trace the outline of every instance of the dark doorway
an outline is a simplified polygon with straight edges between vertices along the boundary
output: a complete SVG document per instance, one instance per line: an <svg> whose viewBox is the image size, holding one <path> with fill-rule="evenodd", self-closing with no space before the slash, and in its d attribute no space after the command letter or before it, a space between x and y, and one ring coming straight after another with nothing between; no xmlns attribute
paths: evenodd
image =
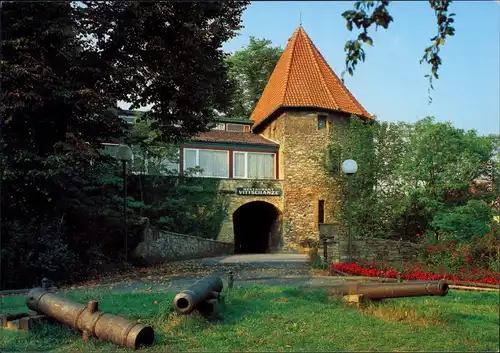
<svg viewBox="0 0 500 353"><path fill-rule="evenodd" d="M281 247L282 243L281 226L281 220L280 213L276 207L269 203L262 201L254 201L243 205L236 210L233 214L235 253L265 253L277 250Z"/></svg>

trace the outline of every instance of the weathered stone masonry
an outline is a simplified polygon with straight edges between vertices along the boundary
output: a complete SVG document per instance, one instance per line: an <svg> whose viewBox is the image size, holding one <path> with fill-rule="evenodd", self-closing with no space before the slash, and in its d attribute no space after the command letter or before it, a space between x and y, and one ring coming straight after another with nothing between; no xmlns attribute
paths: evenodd
<svg viewBox="0 0 500 353"><path fill-rule="evenodd" d="M286 112L272 122L263 130L262 135L280 144L280 174L284 193L283 204L283 235L286 243L291 246L295 245L304 240L319 240L318 215L318 208L319 200L325 200L325 223L332 223L340 208L339 186L326 175L322 161L324 150L328 145L331 138L331 133L335 133L335 127L343 122L340 116L311 111L302 112ZM327 127L318 130L317 115L325 115L328 120Z"/></svg>
<svg viewBox="0 0 500 353"><path fill-rule="evenodd" d="M147 264L161 263L166 261L207 257L232 254L234 247L232 243L211 240L198 237L153 229L148 227L144 232L144 236L142 242L134 249L133 254L135 258Z"/></svg>
<svg viewBox="0 0 500 353"><path fill-rule="evenodd" d="M404 262L413 260L417 254L419 249L419 245L403 241L397 241L385 239L360 237L354 236L352 243L352 252L354 260L377 260L389 262ZM348 236L344 233L339 233L329 240L327 245L328 261L334 263L344 262L348 260Z"/></svg>
<svg viewBox="0 0 500 353"><path fill-rule="evenodd" d="M257 182L250 180L236 180L221 180L219 187L219 192L224 195L228 203L227 214L220 231L217 239L221 241L234 242L234 226L232 216L237 209L245 204L256 201L262 201L272 204L281 214L283 211L283 194L280 196L256 196L236 195L235 191L237 187L245 187L250 188ZM275 180L267 180L263 181L256 181L260 184L266 186L271 186L275 188L282 188L282 184L281 181Z"/></svg>

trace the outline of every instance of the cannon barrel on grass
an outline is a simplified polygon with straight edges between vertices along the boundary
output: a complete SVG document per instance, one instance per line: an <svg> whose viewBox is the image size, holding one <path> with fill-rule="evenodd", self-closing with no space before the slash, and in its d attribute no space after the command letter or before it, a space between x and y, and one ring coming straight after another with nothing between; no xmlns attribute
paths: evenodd
<svg viewBox="0 0 500 353"><path fill-rule="evenodd" d="M348 283L332 286L332 291L339 295L361 295L365 298L375 300L380 299L425 296L444 296L447 294L449 287L447 283L443 281L437 281L419 282L421 281L413 283Z"/></svg>
<svg viewBox="0 0 500 353"><path fill-rule="evenodd" d="M42 288L34 288L27 294L27 307L32 310L46 315L55 319L58 321L82 332L84 339L90 336L94 336L100 339L108 341L121 346L137 349L141 346L149 346L153 344L155 335L154 331L151 327L142 325L119 316L103 312L98 310L98 302L94 301L89 301L86 305L61 297Z"/></svg>
<svg viewBox="0 0 500 353"><path fill-rule="evenodd" d="M174 297L173 304L175 311L180 314L190 314L193 310L206 311L210 311L213 307L213 302L220 299L221 295L220 294L223 288L223 283L221 277L209 276L200 279L187 289L180 292Z"/></svg>

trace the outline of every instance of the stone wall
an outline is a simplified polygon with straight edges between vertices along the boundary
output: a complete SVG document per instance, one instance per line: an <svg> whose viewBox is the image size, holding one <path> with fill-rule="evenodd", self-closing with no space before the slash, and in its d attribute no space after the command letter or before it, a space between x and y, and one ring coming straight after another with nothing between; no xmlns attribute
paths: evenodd
<svg viewBox="0 0 500 353"><path fill-rule="evenodd" d="M419 245L410 242L390 240L386 239L360 237L354 236L352 243L352 253L355 261L364 260L377 260L391 262L402 262L412 260L418 252ZM328 259L329 263L338 263L348 261L348 239L347 235L343 235L337 234L333 239L328 241L327 245ZM323 253L322 249L319 253Z"/></svg>
<svg viewBox="0 0 500 353"><path fill-rule="evenodd" d="M140 262L146 264L158 263L176 260L188 259L232 254L234 249L234 244L225 242L211 240L193 236L174 233L147 228L144 232L144 238L132 252L133 257Z"/></svg>
<svg viewBox="0 0 500 353"><path fill-rule="evenodd" d="M335 132L335 127L343 122L338 116L311 111L287 112L278 117L265 128L262 135L280 144L280 176L284 190L283 209L283 233L285 244L291 247L296 246L305 240L319 240L318 209L319 200L325 200L325 217L324 222L332 222L340 208L340 193L339 186L335 181L326 176L322 160L324 151L330 142L331 134ZM328 127L318 130L317 120L318 114L328 115Z"/></svg>

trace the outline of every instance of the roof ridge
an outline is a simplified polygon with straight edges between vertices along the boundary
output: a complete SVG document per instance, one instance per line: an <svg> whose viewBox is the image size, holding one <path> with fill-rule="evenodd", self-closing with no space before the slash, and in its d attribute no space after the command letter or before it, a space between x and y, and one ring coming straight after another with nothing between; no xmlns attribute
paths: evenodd
<svg viewBox="0 0 500 353"><path fill-rule="evenodd" d="M262 94L253 111L250 119L254 121L252 131L261 131L260 126L272 118L277 116L277 112L281 109L296 109L300 107L318 108L358 115L365 118L372 117L347 88L330 66L302 26L299 26L290 38L267 83Z"/></svg>
<svg viewBox="0 0 500 353"><path fill-rule="evenodd" d="M321 79L322 83L329 95L332 100L337 107L340 108L340 107L337 101L333 95L327 84L324 76L321 69L319 68L319 64L315 56L315 50L321 57L326 64L326 62L317 48L309 37L303 30L303 34L306 40L307 48L309 52L313 59L313 63Z"/></svg>
<svg viewBox="0 0 500 353"><path fill-rule="evenodd" d="M372 116L366 110L359 102L354 96L343 82L336 74L332 67L328 64L326 60L323 56L322 54L311 40L310 42L314 47L322 60L325 62L328 69L337 83L343 88L344 88L344 93L351 99L361 107L361 110L365 113L367 117L368 117ZM331 94L329 87L327 87L327 89ZM335 103L338 105L337 101L334 99Z"/></svg>
<svg viewBox="0 0 500 353"><path fill-rule="evenodd" d="M288 88L290 80L290 71L292 64L292 62L294 57L294 53L296 46L297 40L301 27L300 25L290 39L294 41L291 43L290 52L290 57L287 63L286 72L286 76L285 81L286 79L285 86L283 91L283 95L282 102L284 103L286 99L286 95Z"/></svg>
<svg viewBox="0 0 500 353"><path fill-rule="evenodd" d="M253 134L261 137L269 141L274 143L279 144L278 142L263 135L259 133L260 134L255 134L255 133Z"/></svg>

